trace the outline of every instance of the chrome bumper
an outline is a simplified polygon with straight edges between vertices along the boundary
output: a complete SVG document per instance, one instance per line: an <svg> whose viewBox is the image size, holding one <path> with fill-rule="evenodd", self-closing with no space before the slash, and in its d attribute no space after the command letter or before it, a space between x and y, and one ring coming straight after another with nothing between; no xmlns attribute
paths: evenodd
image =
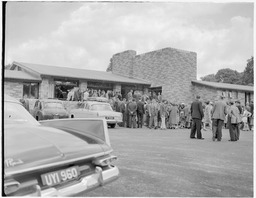
<svg viewBox="0 0 256 198"><path fill-rule="evenodd" d="M38 196L47 197L58 196L62 197L75 195L79 193L84 192L91 189L105 184L118 178L119 174L119 170L116 166L112 166L110 169L106 170L103 171L101 167L96 167L96 173L93 174L82 178L75 184L59 189L55 187L51 187L47 189L43 190L40 189L40 186L37 186L36 189L37 192L26 196Z"/></svg>

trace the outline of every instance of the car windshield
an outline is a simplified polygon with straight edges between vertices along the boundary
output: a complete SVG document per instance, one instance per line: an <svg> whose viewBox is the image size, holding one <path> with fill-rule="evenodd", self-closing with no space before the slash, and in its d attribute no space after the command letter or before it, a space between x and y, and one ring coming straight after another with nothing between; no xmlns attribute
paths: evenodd
<svg viewBox="0 0 256 198"><path fill-rule="evenodd" d="M52 108L63 108L63 107L62 103L58 102L46 102L45 101L44 106L45 109Z"/></svg>
<svg viewBox="0 0 256 198"><path fill-rule="evenodd" d="M17 103L9 102L5 102L4 105L4 124L8 125L9 124L25 124L40 125L33 117L21 104Z"/></svg>
<svg viewBox="0 0 256 198"><path fill-rule="evenodd" d="M110 105L108 104L93 104L92 106L91 104L90 110L95 111L113 111Z"/></svg>

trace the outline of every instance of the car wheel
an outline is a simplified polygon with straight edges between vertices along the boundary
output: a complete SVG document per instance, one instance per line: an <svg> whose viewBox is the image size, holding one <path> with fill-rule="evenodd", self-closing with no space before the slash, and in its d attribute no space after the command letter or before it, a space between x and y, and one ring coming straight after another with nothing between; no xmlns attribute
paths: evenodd
<svg viewBox="0 0 256 198"><path fill-rule="evenodd" d="M112 128L115 128L116 124L110 124L108 125Z"/></svg>

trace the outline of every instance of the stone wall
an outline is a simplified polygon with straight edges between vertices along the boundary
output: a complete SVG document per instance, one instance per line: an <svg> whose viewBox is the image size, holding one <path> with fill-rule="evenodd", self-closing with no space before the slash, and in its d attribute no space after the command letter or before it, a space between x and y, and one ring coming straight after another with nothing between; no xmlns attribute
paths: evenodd
<svg viewBox="0 0 256 198"><path fill-rule="evenodd" d="M239 91L224 90L220 89L212 88L208 86L198 85L199 84L194 84L193 87L193 98L197 97L196 96L196 95L200 95L203 102L208 100L213 101L217 100L219 96L223 95L224 93L225 97L225 101L234 100L239 100L244 107L245 103L245 92ZM251 96L252 100L253 94L253 93L252 92ZM231 93L230 95L228 94Z"/></svg>
<svg viewBox="0 0 256 198"><path fill-rule="evenodd" d="M113 73L128 77L132 77L133 75L133 68L134 60L136 55L136 51L132 50L129 50L113 55L111 63L112 65L112 71Z"/></svg>
<svg viewBox="0 0 256 198"><path fill-rule="evenodd" d="M166 48L160 50L149 52L144 54L136 55L136 52L131 50L116 54L112 58L112 72L116 74L123 75L140 79L143 79L151 82L151 87L155 87L162 86L162 97L171 101L179 103L182 102L187 102L192 100L192 88L191 81L196 80L197 70L197 56L195 52L186 51L170 48Z"/></svg>
<svg viewBox="0 0 256 198"><path fill-rule="evenodd" d="M201 101L204 102L208 101L208 100L213 102L217 100L218 99L218 95L221 95L219 94L217 89L206 86L195 84L194 83L192 91L193 93L193 98L192 102L196 97L198 94L201 98Z"/></svg>
<svg viewBox="0 0 256 198"><path fill-rule="evenodd" d="M17 98L22 98L23 96L23 84L22 82L18 82L4 81L4 94L6 94L12 97Z"/></svg>
<svg viewBox="0 0 256 198"><path fill-rule="evenodd" d="M54 88L55 84L54 83L54 79L52 78L42 78L42 82L39 85L39 98L54 98Z"/></svg>

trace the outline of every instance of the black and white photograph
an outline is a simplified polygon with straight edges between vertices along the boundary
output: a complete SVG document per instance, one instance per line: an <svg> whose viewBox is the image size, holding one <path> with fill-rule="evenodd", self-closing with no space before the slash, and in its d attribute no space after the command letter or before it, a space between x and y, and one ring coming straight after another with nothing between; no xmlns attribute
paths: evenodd
<svg viewBox="0 0 256 198"><path fill-rule="evenodd" d="M2 8L2 141L2 196L63 197L254 197L254 29L255 1L143 1L95 1L2 1Z"/></svg>

